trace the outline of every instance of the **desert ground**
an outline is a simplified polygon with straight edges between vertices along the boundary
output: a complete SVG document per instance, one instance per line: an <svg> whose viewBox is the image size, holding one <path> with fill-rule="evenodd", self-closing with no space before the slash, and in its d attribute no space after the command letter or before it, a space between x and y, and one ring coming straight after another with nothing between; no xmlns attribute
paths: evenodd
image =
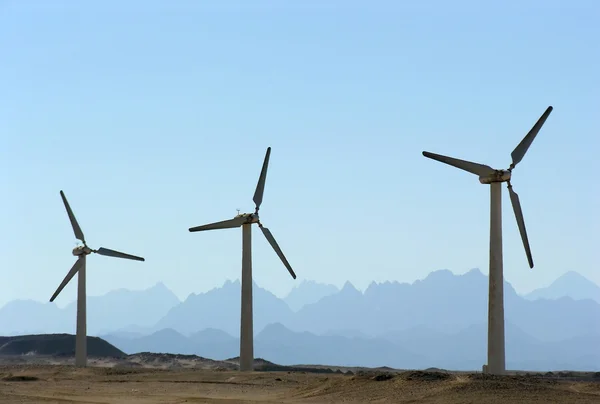
<svg viewBox="0 0 600 404"><path fill-rule="evenodd" d="M150 355L132 357L126 362L116 362L109 360L91 359L88 368L76 368L69 364L70 360L51 358L44 360L2 360L0 366L0 403L219 403L223 404L246 403L562 403L600 403L600 375L591 373L516 374L499 377L488 376L478 373L450 372L437 370L417 371L402 371L390 369L376 369L366 370L343 368L288 368L293 370L270 371L263 361L256 364L259 371L244 373L237 371L233 363L210 361L201 363L181 356Z"/></svg>

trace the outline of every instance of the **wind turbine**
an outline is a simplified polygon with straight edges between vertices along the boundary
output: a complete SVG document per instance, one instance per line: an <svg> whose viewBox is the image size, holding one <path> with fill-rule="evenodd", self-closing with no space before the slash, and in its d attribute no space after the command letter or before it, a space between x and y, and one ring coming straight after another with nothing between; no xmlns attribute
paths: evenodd
<svg viewBox="0 0 600 404"><path fill-rule="evenodd" d="M507 170L496 170L486 165L453 158L424 151L424 156L455 167L479 176L480 183L491 186L490 245L489 273L488 328L488 352L487 365L483 368L487 373L496 374L503 374L505 370L505 346L504 323L502 235L501 182L507 182L510 198L530 268L534 266L519 198L510 183L512 171L522 159L551 112L554 108L550 105L529 132L511 153L512 162Z"/></svg>
<svg viewBox="0 0 600 404"><path fill-rule="evenodd" d="M60 194L64 204L76 238L81 241L84 245L76 247L72 250L72 255L79 257L49 301L53 302L63 289L76 274L78 275L77 310L76 340L75 355L75 365L78 367L85 367L87 363L86 300L86 256L93 252L101 255L140 261L145 261L144 258L139 257L101 247L97 250L92 249L87 246L84 235L62 190L61 189Z"/></svg>
<svg viewBox="0 0 600 404"><path fill-rule="evenodd" d="M240 371L252 371L254 358L253 349L253 310L252 287L251 232L251 224L256 223L291 275L296 280L296 275L269 229L263 226L259 219L258 211L262 202L271 148L268 146L262 168L253 199L256 206L254 213L239 213L232 219L190 228L189 232L193 232L209 230L242 227L242 266L241 289L241 318L240 341Z"/></svg>

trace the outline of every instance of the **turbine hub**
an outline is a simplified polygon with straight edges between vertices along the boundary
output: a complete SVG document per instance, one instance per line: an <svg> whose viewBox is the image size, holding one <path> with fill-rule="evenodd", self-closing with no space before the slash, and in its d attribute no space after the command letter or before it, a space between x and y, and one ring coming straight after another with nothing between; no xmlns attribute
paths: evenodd
<svg viewBox="0 0 600 404"><path fill-rule="evenodd" d="M505 182L510 181L511 177L511 171L509 170L494 170L496 171L492 174L488 176L481 176L480 175L479 180L481 184L489 184L499 182Z"/></svg>
<svg viewBox="0 0 600 404"><path fill-rule="evenodd" d="M259 221L259 217L257 213L243 213L235 216L235 218L244 217L246 218L246 224L258 223Z"/></svg>
<svg viewBox="0 0 600 404"><path fill-rule="evenodd" d="M92 250L93 249L91 249L85 245L81 246L79 246L73 249L72 252L73 255L76 256L88 255L91 254Z"/></svg>

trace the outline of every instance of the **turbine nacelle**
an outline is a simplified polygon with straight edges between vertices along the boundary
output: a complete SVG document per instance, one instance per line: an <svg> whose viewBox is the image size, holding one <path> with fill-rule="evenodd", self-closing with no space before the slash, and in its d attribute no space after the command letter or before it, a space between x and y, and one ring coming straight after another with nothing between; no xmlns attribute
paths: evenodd
<svg viewBox="0 0 600 404"><path fill-rule="evenodd" d="M235 216L234 219L245 218L246 218L246 221L241 224L246 224L259 223L259 218L258 213L243 213Z"/></svg>
<svg viewBox="0 0 600 404"><path fill-rule="evenodd" d="M85 245L83 245L81 246L76 247L72 250L72 254L75 256L82 256L91 254L94 251Z"/></svg>
<svg viewBox="0 0 600 404"><path fill-rule="evenodd" d="M489 184L499 182L506 182L510 181L511 177L511 171L507 170L495 170L494 172L488 175L478 177L481 184Z"/></svg>

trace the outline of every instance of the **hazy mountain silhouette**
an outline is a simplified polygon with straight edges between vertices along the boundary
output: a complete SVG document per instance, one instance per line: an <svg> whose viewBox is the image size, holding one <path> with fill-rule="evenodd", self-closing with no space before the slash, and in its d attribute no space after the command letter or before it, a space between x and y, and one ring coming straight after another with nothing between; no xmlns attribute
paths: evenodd
<svg viewBox="0 0 600 404"><path fill-rule="evenodd" d="M479 370L486 359L487 325L483 323L471 326L457 333L447 334L424 327L393 332L374 338L331 336L321 336L306 332L294 332L277 323L266 326L255 338L255 355L283 365L304 364L322 364L344 366L365 366L370 367L387 366L399 368L420 368L437 367L460 370ZM600 371L600 352L597 346L600 335L555 342L541 342L509 323L506 328L507 352L507 365L509 369L544 370L574 369ZM225 359L239 355L239 339L217 330L204 330L188 338L172 330L162 330L149 336L126 340L109 335L101 337L128 354L142 351L193 354L214 359Z"/></svg>
<svg viewBox="0 0 600 404"><path fill-rule="evenodd" d="M239 335L240 327L241 289L239 280L234 281L228 281L220 288L216 288L202 294L191 294L185 301L171 309L156 325L153 329L171 328L183 334L188 335L207 328L212 328L222 330L231 335ZM253 281L253 298L254 330L255 334L262 330L265 325L291 317L293 313L286 303L270 292L260 287Z"/></svg>
<svg viewBox="0 0 600 404"><path fill-rule="evenodd" d="M303 280L300 284L294 287L284 299L284 300L293 311L297 311L306 305L317 302L326 296L332 295L340 291L335 285L318 283L314 281Z"/></svg>
<svg viewBox="0 0 600 404"><path fill-rule="evenodd" d="M557 299L563 297L569 297L576 300L587 299L593 299L600 304L600 287L596 284L579 274L573 271L569 271L557 279L547 287L537 289L524 296L529 300L544 299Z"/></svg>
<svg viewBox="0 0 600 404"><path fill-rule="evenodd" d="M130 339L123 336L118 336L109 334L101 337L101 338L122 350L124 352L128 354L142 352L167 353L190 354L196 354L196 344L190 339L172 329L162 329L150 335Z"/></svg>
<svg viewBox="0 0 600 404"><path fill-rule="evenodd" d="M223 331L217 329L209 328L208 329L202 330L190 335L190 339L199 344L209 344L227 342L235 342L237 345L237 339L229 334Z"/></svg>
<svg viewBox="0 0 600 404"><path fill-rule="evenodd" d="M488 278L475 268L464 275L455 275L446 270L432 272L424 279L411 284L394 282L372 283L362 294L348 282L339 293L325 297L318 302L304 306L292 317L279 321L294 331L307 331L319 334L330 334L335 330L351 330L369 335L378 335L388 332L425 326L442 333L456 333L474 324L485 323L487 319ZM533 337L543 341L557 341L584 335L600 335L600 304L590 300L575 301L569 298L530 301L519 296L506 281L504 287L506 320Z"/></svg>
<svg viewBox="0 0 600 404"><path fill-rule="evenodd" d="M323 298L319 302L304 306L291 321L283 321L288 327L296 331L309 331L320 334L334 330L350 329L360 331L368 335L377 335L386 331L410 328L422 325L428 325L436 330L449 332L460 330L470 325L486 319L487 313L487 278L477 270L473 270L464 275L457 276L446 270L431 272L424 280L417 280L413 284L393 282L371 283L363 294L348 281L339 293ZM518 297L510 285L505 288L506 301L511 301Z"/></svg>
<svg viewBox="0 0 600 404"><path fill-rule="evenodd" d="M359 324L369 317L369 308L364 303L364 295L354 287L350 282L346 282L343 287L338 293L324 297L317 302L305 305L294 316L287 319L281 319L282 324L295 331L307 331L318 334L332 334L336 330L345 330L350 329L371 335L372 324ZM373 315L380 315L377 313L370 313Z"/></svg>
<svg viewBox="0 0 600 404"><path fill-rule="evenodd" d="M344 366L368 366L372 367L403 364L409 367L416 367L424 359L386 340L351 338L335 336L319 336L309 333L294 333L278 323L268 325L255 338L255 356L266 358L279 364L324 364ZM239 356L239 339L225 334L221 340L198 338L198 333L188 338L170 329L159 331L149 336L127 340L109 335L101 336L107 341L127 353L133 353L142 351L179 353L186 354L192 353L214 359L223 359ZM214 336L216 330L209 330Z"/></svg>
<svg viewBox="0 0 600 404"><path fill-rule="evenodd" d="M239 356L239 339L232 336L223 331L210 328L194 333L188 338L198 345L197 351L199 356L208 357L212 355L216 358L226 359Z"/></svg>
<svg viewBox="0 0 600 404"><path fill-rule="evenodd" d="M428 366L479 369L485 360L487 311L488 277L475 269L460 276L446 270L432 272L424 279L411 284L394 282L373 283L362 293L348 281L339 292L328 295L293 312L283 300L254 284L254 330L256 337L256 352L284 365L299 362L325 363L331 359L340 364L358 363L379 366L379 358L388 358L391 366L408 366L412 360ZM145 293L139 292L136 299L129 301L110 293L94 301L98 308L104 307L105 313L90 319L89 328L112 330L106 340L127 351L158 350L175 353L193 353L218 360L239 355L240 299L240 282L227 281L223 286L201 294L191 294L185 301L168 308L174 302L172 293L160 285ZM505 281L505 300L507 355L509 365L520 368L542 369L570 364L588 365L600 362L600 304L592 299L576 300L569 298L529 300L521 296ZM0 334L19 332L41 333L75 331L75 315L53 305L26 301L15 301L0 309ZM104 297L130 305L126 310L114 302L102 303ZM142 326L135 322L150 324L153 315L156 320L156 325ZM289 340L297 341L299 345L289 346ZM268 339L277 334L284 340ZM158 320L161 311L166 314ZM381 351L374 350L380 344Z"/></svg>
<svg viewBox="0 0 600 404"><path fill-rule="evenodd" d="M281 324L270 324L256 337L256 355L283 365L302 364L328 364L342 366L359 366L376 367L383 366L417 368L425 359L411 352L403 347L382 339L376 339L350 338L338 336L319 336L308 332L296 333L289 330Z"/></svg>
<svg viewBox="0 0 600 404"><path fill-rule="evenodd" d="M100 337L128 354L144 352L183 354L194 354L199 356L222 360L234 357L239 355L239 339L236 338L222 331L213 329L208 329L197 332L188 337L172 329L163 329L146 336L129 338L122 335L107 334Z"/></svg>
<svg viewBox="0 0 600 404"><path fill-rule="evenodd" d="M417 354L429 357L427 362L422 367L439 367L459 370L480 369L482 364L486 363L487 351L487 322L470 326L456 333L443 333L420 327L413 329L391 332L380 337L405 347ZM529 370L570 369L595 370L600 368L600 351L597 346L600 339L600 335L581 337L554 342L542 342L530 336L511 323L506 323L505 328L507 368Z"/></svg>
<svg viewBox="0 0 600 404"><path fill-rule="evenodd" d="M169 310L180 302L176 296L163 283L159 283L149 289L132 291L124 289L115 290L101 296L87 296L87 318L88 336L133 326L142 327L150 327L157 323ZM76 320L76 302L72 302L63 309L57 307L55 303L42 303L29 300L17 300L8 303L0 309L0 334L9 335L31 333L75 333Z"/></svg>
<svg viewBox="0 0 600 404"><path fill-rule="evenodd" d="M158 283L149 289L132 291L124 289L119 289L97 297L88 297L87 315L88 319L88 330L91 325L93 333L100 333L132 325L140 327L151 327L161 318L167 314L170 309L180 303L176 295L162 283ZM68 315L76 316L76 301L64 309L72 312Z"/></svg>
<svg viewBox="0 0 600 404"><path fill-rule="evenodd" d="M66 322L62 312L54 303L43 303L30 300L15 300L8 303L0 309L0 333L4 335L33 334L56 333L71 331L74 327L75 317L72 318L70 322Z"/></svg>

